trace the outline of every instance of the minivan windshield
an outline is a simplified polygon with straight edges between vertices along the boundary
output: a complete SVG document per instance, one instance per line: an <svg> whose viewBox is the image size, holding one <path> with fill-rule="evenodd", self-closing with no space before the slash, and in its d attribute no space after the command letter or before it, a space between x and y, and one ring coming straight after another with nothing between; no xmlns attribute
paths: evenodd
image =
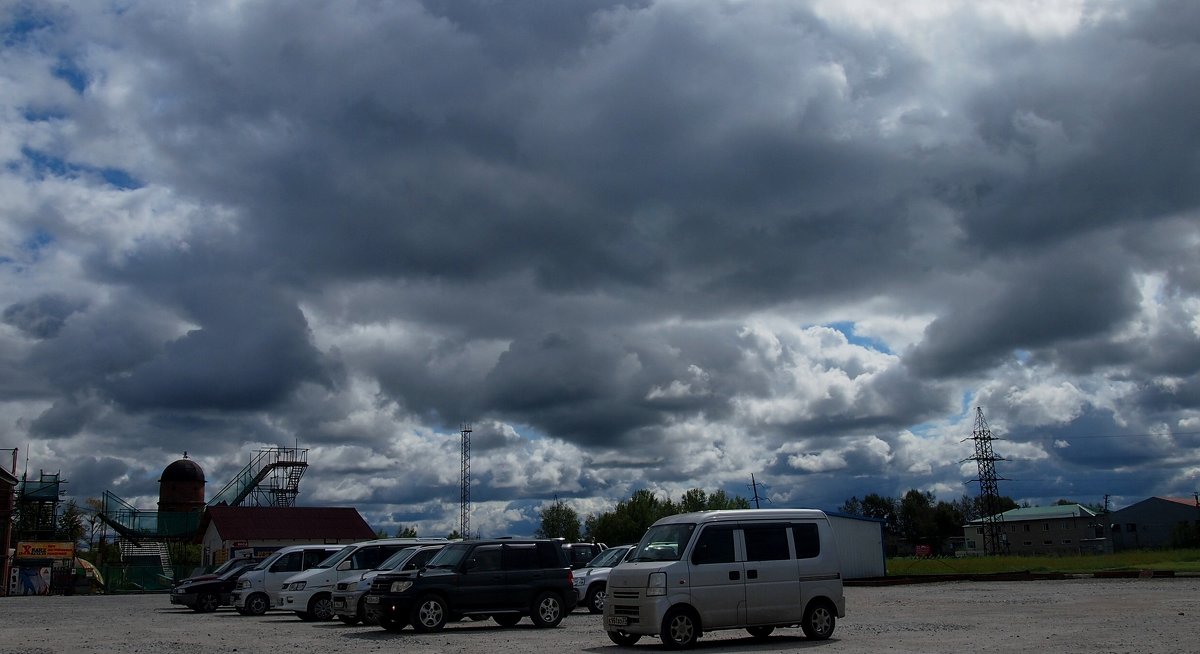
<svg viewBox="0 0 1200 654"><path fill-rule="evenodd" d="M418 547L408 547L399 550L393 554L376 567L377 570L394 570L402 565L417 551Z"/></svg>
<svg viewBox="0 0 1200 654"><path fill-rule="evenodd" d="M636 551L629 561L634 562L657 561L675 561L680 559L696 527L695 523L677 523L671 524L658 525L650 527L637 546Z"/></svg>
<svg viewBox="0 0 1200 654"><path fill-rule="evenodd" d="M351 554L357 549L357 545L349 545L336 552L312 567L315 568L331 568L336 566Z"/></svg>
<svg viewBox="0 0 1200 654"><path fill-rule="evenodd" d="M431 558L426 567L429 568L453 568L461 561L471 546L463 544L464 545L451 545L444 548Z"/></svg>
<svg viewBox="0 0 1200 654"><path fill-rule="evenodd" d="M252 568L252 570L266 570L277 560L286 553L282 550L278 550L270 555L265 559Z"/></svg>

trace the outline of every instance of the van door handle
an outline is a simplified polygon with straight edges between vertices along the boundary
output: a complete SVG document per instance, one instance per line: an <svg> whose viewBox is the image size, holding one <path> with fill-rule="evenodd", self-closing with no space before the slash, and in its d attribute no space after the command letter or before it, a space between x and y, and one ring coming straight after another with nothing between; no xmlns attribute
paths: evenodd
<svg viewBox="0 0 1200 654"><path fill-rule="evenodd" d="M747 573L747 578L750 579L757 579L757 570L748 570Z"/></svg>
<svg viewBox="0 0 1200 654"><path fill-rule="evenodd" d="M729 571L729 579L732 581L736 581L740 579L740 571Z"/></svg>

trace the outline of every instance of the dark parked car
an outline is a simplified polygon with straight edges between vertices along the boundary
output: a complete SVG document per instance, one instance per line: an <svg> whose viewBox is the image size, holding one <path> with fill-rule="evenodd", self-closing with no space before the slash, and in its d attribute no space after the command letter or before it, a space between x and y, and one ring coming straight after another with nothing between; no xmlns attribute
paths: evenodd
<svg viewBox="0 0 1200 654"><path fill-rule="evenodd" d="M574 569L579 569L587 566L589 562L602 552L606 548L603 544L584 542L563 542L562 547L566 553L570 566Z"/></svg>
<svg viewBox="0 0 1200 654"><path fill-rule="evenodd" d="M576 605L572 571L560 542L547 539L517 540L503 539L455 543L448 545L430 560L423 570L377 575L366 597L366 612L388 631L399 631L409 624L419 633L441 630L448 621L468 617L479 619L490 617L502 626L512 626L528 615L537 627L555 627Z"/></svg>
<svg viewBox="0 0 1200 654"><path fill-rule="evenodd" d="M220 606L231 604L231 595L240 576L255 566L257 562L246 558L237 565L232 566L220 575L210 579L200 579L179 584L172 589L169 603L187 606L198 612L213 612Z"/></svg>
<svg viewBox="0 0 1200 654"><path fill-rule="evenodd" d="M212 571L207 573L194 574L194 575L175 581L172 585L177 586L188 583L212 579L216 578L228 571L242 566L249 562L253 562L252 559L245 557L240 557L228 560Z"/></svg>

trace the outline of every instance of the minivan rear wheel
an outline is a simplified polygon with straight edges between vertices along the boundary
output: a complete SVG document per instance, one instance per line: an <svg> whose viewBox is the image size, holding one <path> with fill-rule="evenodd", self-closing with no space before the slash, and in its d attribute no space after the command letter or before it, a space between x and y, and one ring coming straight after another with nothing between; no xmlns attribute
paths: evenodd
<svg viewBox="0 0 1200 654"><path fill-rule="evenodd" d="M810 603L804 612L801 626L806 637L813 640L826 640L833 634L836 622L836 615L828 602L818 600Z"/></svg>
<svg viewBox="0 0 1200 654"><path fill-rule="evenodd" d="M699 622L694 613L683 607L676 607L669 610L665 616L660 631L660 638L666 648L671 649L684 649L692 647L696 644L701 632Z"/></svg>

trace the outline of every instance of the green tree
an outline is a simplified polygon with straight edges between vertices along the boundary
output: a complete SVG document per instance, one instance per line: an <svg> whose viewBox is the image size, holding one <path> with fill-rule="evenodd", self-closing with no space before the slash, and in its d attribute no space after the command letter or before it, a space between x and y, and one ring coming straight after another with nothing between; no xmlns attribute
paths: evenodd
<svg viewBox="0 0 1200 654"><path fill-rule="evenodd" d="M62 513L59 517L56 528L56 538L65 541L69 541L77 545L83 541L86 533L83 513L73 498L67 502Z"/></svg>
<svg viewBox="0 0 1200 654"><path fill-rule="evenodd" d="M535 534L538 538L562 538L572 542L581 540L580 521L578 513L572 508L564 503L556 497L554 503L543 508L540 512L540 524Z"/></svg>
<svg viewBox="0 0 1200 654"><path fill-rule="evenodd" d="M588 516L584 522L586 539L613 544L638 542L650 525L660 518L684 512L725 509L747 509L750 505L748 500L739 496L731 497L721 490L710 494L700 489L692 489L683 493L678 504L668 499L660 499L647 489L635 490L628 500L620 501L612 511Z"/></svg>
<svg viewBox="0 0 1200 654"><path fill-rule="evenodd" d="M459 540L463 538L457 529L454 529L445 537L450 540Z"/></svg>
<svg viewBox="0 0 1200 654"><path fill-rule="evenodd" d="M415 526L409 526L399 525L394 537L399 538L417 538L417 530Z"/></svg>

